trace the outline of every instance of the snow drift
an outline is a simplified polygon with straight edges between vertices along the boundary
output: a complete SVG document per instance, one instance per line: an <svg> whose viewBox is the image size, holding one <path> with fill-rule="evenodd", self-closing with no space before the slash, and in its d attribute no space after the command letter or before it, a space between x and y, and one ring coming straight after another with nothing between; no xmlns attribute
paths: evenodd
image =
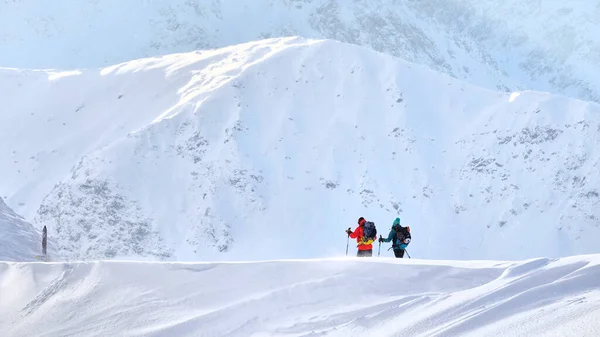
<svg viewBox="0 0 600 337"><path fill-rule="evenodd" d="M596 104L533 91L507 94L480 89L418 66L360 47L336 42L289 38L257 41L223 49L137 60L102 69L71 72L0 70L0 92L5 93L4 113L0 114L0 155L7 160L0 162L0 188L10 206L40 227L47 224L59 253L68 259L262 259L340 256L346 247L345 227L354 226L359 215L375 221L384 236L397 215L413 229L412 256L423 258L468 259L516 259L543 256L553 257L597 252L597 238L600 234L598 178L600 107Z"/></svg>
<svg viewBox="0 0 600 337"><path fill-rule="evenodd" d="M371 336L597 336L600 332L600 294L597 287L600 274L600 255L558 259L536 259L519 262L470 261L460 262L379 259L355 260L326 259L322 260L218 263L150 263L118 262L58 263L0 263L0 328L5 336L117 336Z"/></svg>
<svg viewBox="0 0 600 337"><path fill-rule="evenodd" d="M259 39L297 35L311 38L330 39L361 45L424 65L483 87L511 91L527 89L560 93L588 100L600 101L600 57L600 5L593 1L530 1L508 0L500 4L495 1L461 0L394 1L386 0L219 0L205 1L171 0L166 2L95 0L79 1L57 0L50 2L42 0L0 2L0 51L0 66L24 68L58 68L62 69L102 67L135 59L173 53L223 47Z"/></svg>
<svg viewBox="0 0 600 337"><path fill-rule="evenodd" d="M41 255L41 234L29 223L24 220L24 218L17 214L5 204L2 198L0 198L0 261L34 261L36 255Z"/></svg>

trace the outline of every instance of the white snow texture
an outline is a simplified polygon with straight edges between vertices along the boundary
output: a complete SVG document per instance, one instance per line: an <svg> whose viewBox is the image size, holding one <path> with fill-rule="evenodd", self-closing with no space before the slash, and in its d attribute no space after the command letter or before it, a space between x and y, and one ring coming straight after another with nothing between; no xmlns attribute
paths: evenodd
<svg viewBox="0 0 600 337"><path fill-rule="evenodd" d="M600 336L600 174L600 3L579 1L221 0L204 1L8 0L0 2L0 272L0 336ZM355 258L357 244L343 232L361 216L376 222L379 234L386 236L395 217L411 227L410 258L395 259L389 243L374 246L374 258ZM34 261L41 251L40 229L47 225L50 261Z"/></svg>
<svg viewBox="0 0 600 337"><path fill-rule="evenodd" d="M185 260L300 258L338 256L345 250L345 228L355 225L359 215L375 221L381 234L386 235L396 215L414 230L411 251L419 258L470 259L514 259L596 253L600 222L597 166L599 161L600 105L550 94L530 92L508 94L481 89L419 66L357 46L330 41L287 38L256 41L211 51L179 54L133 61L106 68L64 73L7 69L0 71L0 91L5 93L6 112L0 116L0 156L11 159L0 163L3 193L17 212L52 231L57 250L64 259L127 258Z"/></svg>
<svg viewBox="0 0 600 337"><path fill-rule="evenodd" d="M42 236L36 231L34 227L5 204L2 198L0 198L0 261L34 261L36 255L41 255L41 240Z"/></svg>
<svg viewBox="0 0 600 337"><path fill-rule="evenodd" d="M600 294L597 290L600 273L600 256L578 256L558 260L540 259L520 262L395 260L345 261L340 259L215 263L189 263L99 262L52 264L16 264L0 263L0 325L4 336L240 336L412 336L566 336L591 337L600 335Z"/></svg>
<svg viewBox="0 0 600 337"><path fill-rule="evenodd" d="M515 91L530 89L564 94L600 103L600 1L486 0L435 0L415 1L387 0L209 0L202 1L180 0L157 1L83 0L74 2L69 0L13 0L0 2L0 51L0 66L23 68L60 68L101 67L145 57L211 48L217 48L265 38L291 36L336 40L365 46L418 63L486 88Z"/></svg>

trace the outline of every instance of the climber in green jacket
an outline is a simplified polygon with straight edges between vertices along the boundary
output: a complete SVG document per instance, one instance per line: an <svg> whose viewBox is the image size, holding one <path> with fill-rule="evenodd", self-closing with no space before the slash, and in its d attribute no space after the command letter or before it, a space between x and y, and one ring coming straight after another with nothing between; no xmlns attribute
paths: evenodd
<svg viewBox="0 0 600 337"><path fill-rule="evenodd" d="M392 246L394 253L397 258L403 258L405 250L411 240L410 228L409 226L403 227L400 224L400 218L396 218L393 223L392 227L387 238L385 240L381 235L378 242L388 242L392 241Z"/></svg>

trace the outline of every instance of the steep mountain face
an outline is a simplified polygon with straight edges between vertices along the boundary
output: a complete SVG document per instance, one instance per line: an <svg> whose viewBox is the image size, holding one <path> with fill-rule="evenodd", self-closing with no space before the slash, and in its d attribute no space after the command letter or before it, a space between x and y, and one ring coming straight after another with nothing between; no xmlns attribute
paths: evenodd
<svg viewBox="0 0 600 337"><path fill-rule="evenodd" d="M507 259L597 252L597 238L600 233L598 180L600 105L543 93L525 92L508 94L481 89L419 66L357 46L336 42L288 38L258 41L216 50L137 60L106 68L66 73L6 70L0 71L0 91L7 93L6 113L0 114L0 156L12 159L0 162L0 188L20 213L55 232L58 251L67 258L213 259L296 258L345 254L346 240L344 229L355 224L359 215L374 220L384 236L397 215L413 229L410 255L422 258L465 259ZM391 255L383 245L382 256Z"/></svg>
<svg viewBox="0 0 600 337"><path fill-rule="evenodd" d="M0 261L34 261L36 255L41 255L41 236L34 228L31 224L27 222L4 203L3 199L0 197Z"/></svg>
<svg viewBox="0 0 600 337"><path fill-rule="evenodd" d="M215 0L202 2L183 0L176 0L160 3L117 2L108 0L52 1L35 0L31 1L5 1L0 4L0 20L3 24L0 39L0 66L26 68L51 68L100 67L144 57L218 47L271 37L298 35L306 37L332 39L365 46L418 63L483 87L506 91L529 89L559 93L587 100L600 102L600 87L597 80L600 75L600 4L596 2L520 1L438 0L416 1L381 0Z"/></svg>

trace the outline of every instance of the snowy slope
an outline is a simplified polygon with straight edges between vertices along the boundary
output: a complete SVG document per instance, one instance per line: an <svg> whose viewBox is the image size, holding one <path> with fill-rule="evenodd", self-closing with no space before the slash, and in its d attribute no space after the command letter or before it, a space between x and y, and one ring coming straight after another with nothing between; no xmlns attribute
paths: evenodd
<svg viewBox="0 0 600 337"><path fill-rule="evenodd" d="M220 0L203 1L175 0L164 2L103 0L55 1L0 1L0 51L0 66L26 68L62 68L107 66L137 58L226 46L263 38L296 35L314 38L324 38L362 45L425 65L480 86L503 90L530 89L560 93L589 100L600 101L600 4L596 1L523 1L437 0L415 1L377 0Z"/></svg>
<svg viewBox="0 0 600 337"><path fill-rule="evenodd" d="M37 232L33 226L16 213L4 203L3 199L0 197L0 261L34 261L36 255L41 255L41 234Z"/></svg>
<svg viewBox="0 0 600 337"><path fill-rule="evenodd" d="M564 258L559 260L540 259L518 262L475 261L463 262L375 259L366 261L326 259L321 260L218 263L172 263L95 262L62 264L20 263L0 263L0 328L4 336L211 336L475 336L598 336L600 332L600 293L597 288L600 275L600 255Z"/></svg>
<svg viewBox="0 0 600 337"><path fill-rule="evenodd" d="M0 92L6 93L5 113L0 114L0 155L11 160L0 161L1 187L8 204L21 214L56 233L56 248L66 258L127 258L192 260L294 258L340 256L346 248L344 229L355 224L360 215L375 221L384 235L397 215L414 230L410 253L421 258L469 259L473 258L516 259L543 256L550 257L599 252L596 239L600 233L598 178L600 105L545 93L527 92L508 94L480 89L421 67L361 47L334 42L288 38L258 41L217 50L137 60L103 69L64 73L4 69L0 73Z"/></svg>

